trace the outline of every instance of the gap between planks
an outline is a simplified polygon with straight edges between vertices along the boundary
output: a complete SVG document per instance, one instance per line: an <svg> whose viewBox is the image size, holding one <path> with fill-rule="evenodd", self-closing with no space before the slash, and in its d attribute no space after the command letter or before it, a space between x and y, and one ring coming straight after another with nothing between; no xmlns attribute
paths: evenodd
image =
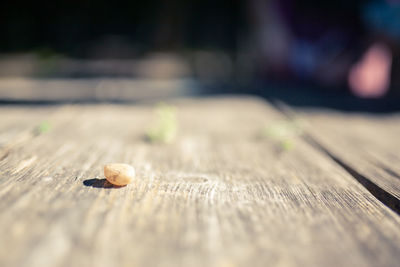
<svg viewBox="0 0 400 267"><path fill-rule="evenodd" d="M302 135L303 139L312 146L328 156L330 158L339 166L345 170L349 174L383 204L400 216L400 199L390 192L381 187L376 181L381 177L372 177L373 174L362 174L354 168L352 163L343 158L328 147L320 142L314 132L309 130L309 126ZM272 101L274 107L290 120L295 121L300 119L304 119L304 117L295 112L290 106L280 101ZM388 167L381 163L372 162L378 167L382 169L392 177L399 178L398 174L389 169ZM311 123L310 127L314 126Z"/></svg>

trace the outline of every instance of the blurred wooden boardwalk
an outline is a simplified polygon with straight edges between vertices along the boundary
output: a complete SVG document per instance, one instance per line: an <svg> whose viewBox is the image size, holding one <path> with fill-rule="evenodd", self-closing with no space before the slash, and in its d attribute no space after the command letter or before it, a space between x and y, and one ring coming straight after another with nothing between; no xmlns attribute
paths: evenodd
<svg viewBox="0 0 400 267"><path fill-rule="evenodd" d="M126 105L101 104L97 105L15 106L0 106L0 266L261 266L399 266L400 258L400 141L400 114L380 116L297 111L291 119L265 101L253 98L226 97L222 98L177 99L169 101L177 107L178 135L172 144L150 144L142 138L153 119L153 105L146 104ZM134 165L138 178L127 187L113 188L104 183L102 168L108 162L122 162ZM300 120L301 130L290 136L290 145L283 143L273 134L262 134L266 126L278 133L283 120L288 126Z"/></svg>

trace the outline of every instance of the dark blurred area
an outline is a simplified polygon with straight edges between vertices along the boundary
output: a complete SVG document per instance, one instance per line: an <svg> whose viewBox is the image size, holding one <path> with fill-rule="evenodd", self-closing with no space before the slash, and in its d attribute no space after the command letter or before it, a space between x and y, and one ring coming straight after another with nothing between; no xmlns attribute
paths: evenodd
<svg viewBox="0 0 400 267"><path fill-rule="evenodd" d="M41 3L29 1L8 1L3 4L1 17L2 23L1 49L5 52L24 51L35 49L49 49L72 57L85 58L107 57L118 58L133 58L157 50L165 50L180 51L184 49L204 48L209 46L215 48L235 50L237 45L236 34L240 27L245 25L242 2L238 1L185 1L181 0L161 1L85 1L60 1L45 5Z"/></svg>
<svg viewBox="0 0 400 267"><path fill-rule="evenodd" d="M295 105L324 106L347 109L384 110L396 110L400 108L400 0L311 1L307 0L196 1L171 0L167 1L85 1L59 1L47 4L31 1L2 1L0 11L0 77L9 84L11 79L78 79L103 77L112 78L165 80L192 80L201 83L201 93L238 93L255 94L274 99L280 99ZM6 96L5 90L12 87L14 91L19 86L3 87L0 83L0 98Z"/></svg>

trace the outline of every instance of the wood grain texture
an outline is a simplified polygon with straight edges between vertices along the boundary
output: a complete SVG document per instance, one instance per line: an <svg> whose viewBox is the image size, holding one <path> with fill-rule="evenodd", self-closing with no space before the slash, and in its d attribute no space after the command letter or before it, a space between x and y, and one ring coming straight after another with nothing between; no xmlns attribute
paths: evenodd
<svg viewBox="0 0 400 267"><path fill-rule="evenodd" d="M109 105L63 106L48 113L52 128L49 132L35 136L22 146L17 146L0 164L0 266L397 266L400 259L400 218L377 200L333 161L300 139L296 140L294 150L279 152L275 140L257 137L261 128L281 118L280 114L260 100L252 99L222 98L215 99L177 100L179 129L178 136L174 143L167 145L149 144L142 138L153 117L153 107L144 105L126 106ZM133 184L120 188L109 187L103 181L102 166L110 162L122 162L134 165L138 175ZM3 107L1 117L10 113Z"/></svg>
<svg viewBox="0 0 400 267"><path fill-rule="evenodd" d="M19 146L23 145L39 134L39 127L46 119L50 118L49 113L53 113L56 108L51 106L45 108L16 106L0 107L1 120L0 125L0 160L3 160L10 152L12 150Z"/></svg>
<svg viewBox="0 0 400 267"><path fill-rule="evenodd" d="M325 147L359 173L393 196L397 202L397 208L400 212L400 167L398 163L400 162L400 157L399 153L400 149L400 114L380 115L350 114L343 114L336 112L321 112L317 113L309 112L303 115L303 118L307 118L309 125L308 129L317 140Z"/></svg>

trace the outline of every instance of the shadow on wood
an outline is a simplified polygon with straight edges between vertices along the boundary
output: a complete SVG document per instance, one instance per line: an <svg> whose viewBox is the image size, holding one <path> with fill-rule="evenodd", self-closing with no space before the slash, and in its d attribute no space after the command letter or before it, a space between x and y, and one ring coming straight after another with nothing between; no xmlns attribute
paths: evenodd
<svg viewBox="0 0 400 267"><path fill-rule="evenodd" d="M120 188L125 186L120 186L114 185L109 182L105 179L104 178L102 179L94 178L92 179L87 179L83 181L83 183L85 186L97 188L108 188L106 189L115 188Z"/></svg>

